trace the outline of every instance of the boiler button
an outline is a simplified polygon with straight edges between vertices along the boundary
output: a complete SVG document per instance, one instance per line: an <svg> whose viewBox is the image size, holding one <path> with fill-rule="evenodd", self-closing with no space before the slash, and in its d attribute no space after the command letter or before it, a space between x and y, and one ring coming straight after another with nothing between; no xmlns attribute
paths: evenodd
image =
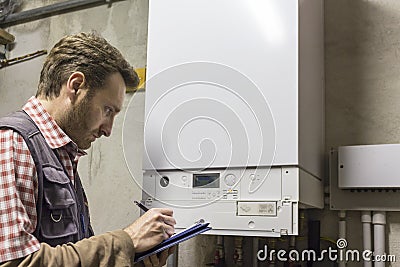
<svg viewBox="0 0 400 267"><path fill-rule="evenodd" d="M232 186L236 183L236 179L235 175L231 174L229 174L225 176L224 180L226 185L231 186Z"/></svg>

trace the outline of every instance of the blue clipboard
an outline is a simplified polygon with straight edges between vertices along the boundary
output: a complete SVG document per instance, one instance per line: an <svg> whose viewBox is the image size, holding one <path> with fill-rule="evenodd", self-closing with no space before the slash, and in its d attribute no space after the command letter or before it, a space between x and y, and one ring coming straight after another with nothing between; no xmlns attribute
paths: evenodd
<svg viewBox="0 0 400 267"><path fill-rule="evenodd" d="M160 252L164 250L182 242L200 234L207 231L212 229L213 228L209 227L209 222L204 222L206 223L198 223L176 234L165 240L158 245L144 252L138 253L135 254L135 262L138 262L149 256Z"/></svg>

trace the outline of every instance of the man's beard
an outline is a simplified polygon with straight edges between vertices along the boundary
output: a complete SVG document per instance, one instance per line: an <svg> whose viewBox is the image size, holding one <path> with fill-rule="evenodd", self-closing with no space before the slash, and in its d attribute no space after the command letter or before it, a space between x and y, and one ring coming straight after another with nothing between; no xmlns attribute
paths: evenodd
<svg viewBox="0 0 400 267"><path fill-rule="evenodd" d="M88 123L89 119L88 116L89 112L89 108L91 104L91 97L88 95L86 95L81 102L76 105L70 112L66 114L63 121L62 120L63 128L64 132L77 144L78 148L83 149L88 149L91 143L83 138L89 133L89 128Z"/></svg>

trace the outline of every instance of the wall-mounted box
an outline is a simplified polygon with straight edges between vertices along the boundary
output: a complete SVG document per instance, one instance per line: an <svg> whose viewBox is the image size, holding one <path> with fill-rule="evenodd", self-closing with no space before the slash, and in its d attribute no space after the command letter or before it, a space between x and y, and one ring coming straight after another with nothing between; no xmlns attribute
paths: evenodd
<svg viewBox="0 0 400 267"><path fill-rule="evenodd" d="M339 172L338 184L339 188L346 189L371 188L400 188L400 166L399 162L400 158L400 144L382 144L380 145L370 145L348 146L343 146L338 148Z"/></svg>
<svg viewBox="0 0 400 267"><path fill-rule="evenodd" d="M400 157L400 144L385 144L379 145L343 146L330 152L330 208L333 210L370 210L399 211L400 193L399 195L400 185L400 170L398 160Z"/></svg>

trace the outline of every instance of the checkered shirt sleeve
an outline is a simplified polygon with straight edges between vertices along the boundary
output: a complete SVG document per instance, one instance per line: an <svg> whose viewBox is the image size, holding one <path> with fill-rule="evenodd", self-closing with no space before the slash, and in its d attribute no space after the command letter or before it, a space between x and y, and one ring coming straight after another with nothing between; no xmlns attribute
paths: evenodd
<svg viewBox="0 0 400 267"><path fill-rule="evenodd" d="M37 218L36 209L37 189L37 177L35 165L27 146L22 137L17 133L12 130L3 130L0 130L0 263L26 256L36 251L40 248L40 243L32 234L36 228Z"/></svg>

